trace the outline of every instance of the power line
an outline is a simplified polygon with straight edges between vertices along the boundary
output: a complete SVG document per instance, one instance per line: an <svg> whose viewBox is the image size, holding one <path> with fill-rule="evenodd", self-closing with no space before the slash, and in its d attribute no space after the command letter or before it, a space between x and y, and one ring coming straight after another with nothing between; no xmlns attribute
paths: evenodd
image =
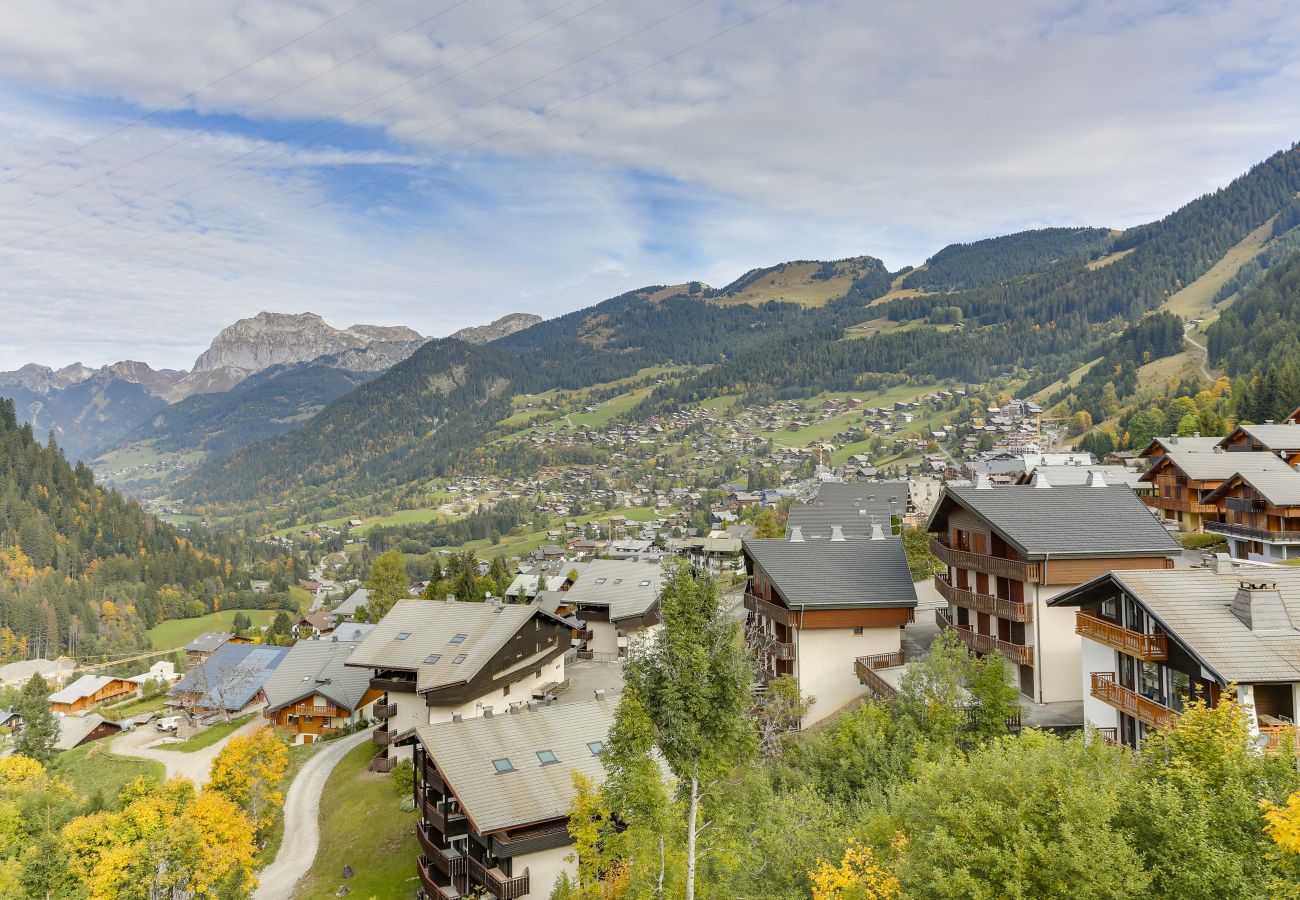
<svg viewBox="0 0 1300 900"><path fill-rule="evenodd" d="M152 119L164 112L188 101L202 93L260 63L374 1L360 0L360 2L268 52L162 107L157 108L92 140L28 170L0 180L0 186L22 179L69 156L75 155L114 136Z"/></svg>
<svg viewBox="0 0 1300 900"><path fill-rule="evenodd" d="M736 23L643 66L497 130L448 150L420 163L406 166L406 171L393 172L343 191L330 194L308 205L265 219L265 223L280 221L413 172L498 137L615 86L751 24L791 4L796 0L780 0L775 4ZM457 118L482 106L515 92L600 53L698 5L705 0L695 1L608 44L560 67L441 122L421 129L391 143L401 143ZM107 248L10 274L11 278L42 271L54 265L67 265L166 234L164 229ZM278 192L282 188L277 188L195 220L204 221L214 215L234 210ZM191 251L219 239L225 235L213 235L179 249ZM134 261L136 266L172 255L176 251L168 250Z"/></svg>
<svg viewBox="0 0 1300 900"><path fill-rule="evenodd" d="M211 131L222 125L235 120L284 96L421 27L449 12L469 2L469 0L457 0L451 5L387 38L348 57L287 88L281 90L238 113L233 113L194 132L188 132L183 136L150 152L100 173L86 180L72 184L50 194L41 195L25 203L0 209L1 214L21 211L118 173Z"/></svg>
<svg viewBox="0 0 1300 900"><path fill-rule="evenodd" d="M83 221L100 218L105 211L127 206L147 197L158 196L162 202L148 206L139 212L149 212L163 207L237 177L238 171L171 197L161 197L165 191L261 153L260 146L156 189L121 200L104 210L88 213L74 219L0 243L0 247L7 247L69 227ZM289 156L426 93L549 33L611 1L598 0L595 3L496 53L441 80L425 86L403 98L371 112L353 122L345 122L295 147L291 147L267 157L267 163ZM333 119L353 111L485 48L499 40L538 22L555 12L573 4L577 0L566 0L561 4L454 57L420 72L374 95L274 139L277 142L291 139ZM67 239L79 237L116 223L102 222L95 226L36 245L5 254L1 258L38 251Z"/></svg>

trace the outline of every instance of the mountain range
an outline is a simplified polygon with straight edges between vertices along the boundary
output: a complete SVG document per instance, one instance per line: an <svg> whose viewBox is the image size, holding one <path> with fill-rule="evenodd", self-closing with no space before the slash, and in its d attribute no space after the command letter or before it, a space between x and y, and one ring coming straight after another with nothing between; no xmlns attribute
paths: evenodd
<svg viewBox="0 0 1300 900"><path fill-rule="evenodd" d="M207 450L214 440L221 449L276 433L362 382L411 356L427 339L409 327L358 324L345 329L335 329L314 313L290 314L263 312L222 329L189 371L154 369L144 362L128 360L94 369L75 363L57 370L34 363L0 375L0 396L13 400L20 417L38 433L52 432L69 458L88 460L137 441L164 439L172 449ZM461 341L490 340L541 320L535 315L519 313L456 333ZM198 427L191 440L179 438L179 427Z"/></svg>

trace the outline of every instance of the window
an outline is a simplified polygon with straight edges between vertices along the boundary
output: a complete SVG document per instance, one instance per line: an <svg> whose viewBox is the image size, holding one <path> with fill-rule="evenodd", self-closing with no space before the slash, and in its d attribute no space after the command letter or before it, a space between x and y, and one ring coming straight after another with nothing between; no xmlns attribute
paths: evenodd
<svg viewBox="0 0 1300 900"><path fill-rule="evenodd" d="M853 635L864 635L864 626L858 626L853 626Z"/></svg>
<svg viewBox="0 0 1300 900"><path fill-rule="evenodd" d="M1142 662L1140 672L1140 692L1149 699L1161 700L1162 696L1160 670L1159 665L1151 662Z"/></svg>
<svg viewBox="0 0 1300 900"><path fill-rule="evenodd" d="M558 759L554 752L550 750L537 751L537 756L541 765L543 766L553 764L558 762Z"/></svg>
<svg viewBox="0 0 1300 900"><path fill-rule="evenodd" d="M1189 675L1176 669L1168 669L1170 688L1170 706L1179 712L1183 710L1184 704L1191 694L1191 680Z"/></svg>
<svg viewBox="0 0 1300 900"><path fill-rule="evenodd" d="M603 752L605 746L602 741L595 741L586 743L589 749L594 756Z"/></svg>
<svg viewBox="0 0 1300 900"><path fill-rule="evenodd" d="M437 664L441 657L441 654L435 654L428 655L424 661L424 665L432 665Z"/></svg>
<svg viewBox="0 0 1300 900"><path fill-rule="evenodd" d="M458 654L453 660L453 664L458 665L463 663L467 658L467 654Z"/></svg>
<svg viewBox="0 0 1300 900"><path fill-rule="evenodd" d="M455 634L449 641L450 644L456 645L461 644L467 639L467 635L463 634Z"/></svg>
<svg viewBox="0 0 1300 900"><path fill-rule="evenodd" d="M623 583L621 578L616 578L613 583L616 585Z"/></svg>
<svg viewBox="0 0 1300 900"><path fill-rule="evenodd" d="M495 771L499 774L509 773L515 771L512 762L507 758L499 758L492 761Z"/></svg>
<svg viewBox="0 0 1300 900"><path fill-rule="evenodd" d="M642 580L639 585L641 587L647 587L651 585L651 580Z"/></svg>
<svg viewBox="0 0 1300 900"><path fill-rule="evenodd" d="M1118 616L1118 603L1116 598L1112 596L1103 600L1100 607L1100 613L1102 617L1107 619L1116 620Z"/></svg>
<svg viewBox="0 0 1300 900"><path fill-rule="evenodd" d="M411 636L411 632L400 632L395 635L394 640L399 641L405 641Z"/></svg>

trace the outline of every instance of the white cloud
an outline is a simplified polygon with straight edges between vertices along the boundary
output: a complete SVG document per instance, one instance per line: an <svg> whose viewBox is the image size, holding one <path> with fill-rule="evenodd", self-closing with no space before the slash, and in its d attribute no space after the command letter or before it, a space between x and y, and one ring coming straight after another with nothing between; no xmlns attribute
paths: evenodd
<svg viewBox="0 0 1300 900"><path fill-rule="evenodd" d="M345 65L340 62L448 6L386 0L360 9L182 105L207 117L194 126L167 117L129 130L0 189L0 365L143 357L156 364L186 365L221 325L261 309L314 309L336 322L403 322L435 334L521 308L554 314L642 284L700 278L721 284L747 268L787 259L873 253L895 266L919 261L946 243L1045 224L1129 225L1153 218L1230 179L1292 139L1300 111L1300 6L1262 2L1054 2L867 4L852 0L797 0L753 24L577 102L562 104L772 6L775 0L700 4L579 64L548 73L681 7L613 0L504 0L486 8L469 2ZM355 0L231 0L179 6L157 0L107 6L66 0L19 0L0 13L0 183L230 71L354 5ZM294 150L274 138L352 106L345 130L324 143ZM511 128L411 177L401 167ZM258 103L237 133L197 130ZM551 15L480 50L479 45L548 11ZM444 68L408 86L401 83L440 63ZM244 153L248 157L208 175L203 171Z"/></svg>

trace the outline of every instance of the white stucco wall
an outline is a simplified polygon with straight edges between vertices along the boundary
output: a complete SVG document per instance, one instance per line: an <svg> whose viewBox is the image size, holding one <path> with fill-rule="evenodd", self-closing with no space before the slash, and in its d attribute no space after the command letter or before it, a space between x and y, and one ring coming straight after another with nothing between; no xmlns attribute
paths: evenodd
<svg viewBox="0 0 1300 900"><path fill-rule="evenodd" d="M1091 672L1118 672L1117 650L1086 638L1080 638L1081 648L1080 685L1085 721L1099 728L1118 728L1119 720L1119 711L1103 701L1091 696Z"/></svg>
<svg viewBox="0 0 1300 900"><path fill-rule="evenodd" d="M802 629L795 632L796 651L795 672L802 694L815 696L816 700L802 724L805 728L828 716L850 701L867 694L867 688L859 682L854 670L854 662L857 657L897 651L901 646L901 630L896 626L863 629L862 635L855 635L852 628L816 629Z"/></svg>
<svg viewBox="0 0 1300 900"><path fill-rule="evenodd" d="M524 896L525 900L545 900L550 897L557 878L563 873L576 874L576 864L568 862L565 858L574 853L572 845L519 855L512 860L512 873L518 877L527 868L529 875L529 893Z"/></svg>
<svg viewBox="0 0 1300 900"><path fill-rule="evenodd" d="M1073 587L1072 585L1036 585L1035 622L1025 624L1029 636L1026 642L1035 645L1035 658L1036 700L1041 703L1068 701L1079 701L1083 695L1080 690L1081 650L1081 638L1075 631L1076 607L1048 607L1047 601Z"/></svg>
<svg viewBox="0 0 1300 900"><path fill-rule="evenodd" d="M617 653L618 649L617 642L617 628L610 622L588 622L588 627L592 633L592 637L587 642L587 650L599 653Z"/></svg>

